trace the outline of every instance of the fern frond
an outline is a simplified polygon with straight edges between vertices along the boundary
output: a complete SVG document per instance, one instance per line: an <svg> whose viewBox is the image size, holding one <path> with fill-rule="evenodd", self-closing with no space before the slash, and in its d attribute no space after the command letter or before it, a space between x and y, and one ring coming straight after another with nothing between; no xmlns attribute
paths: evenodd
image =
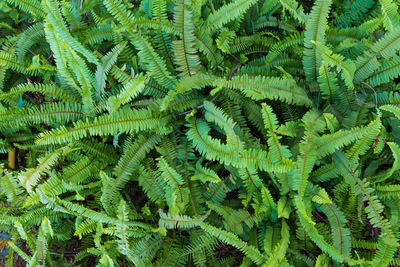
<svg viewBox="0 0 400 267"><path fill-rule="evenodd" d="M7 2L18 7L22 10L28 13L32 13L36 18L41 18L45 16L46 14L42 7L41 6L40 2L36 0L6 0L6 2Z"/></svg>
<svg viewBox="0 0 400 267"><path fill-rule="evenodd" d="M88 61L94 64L98 65L99 63L98 59L92 54L92 52L87 49L77 40L70 34L60 12L60 10L58 2L54 0L44 0L43 3L43 7L47 14L47 23L56 29L57 35L61 37L69 46L86 57Z"/></svg>
<svg viewBox="0 0 400 267"><path fill-rule="evenodd" d="M237 76L233 77L230 81L226 81L221 79L216 81L214 84L216 86L227 87L233 89L239 89L243 91L245 95L255 100L259 100L270 99L274 100L277 99L286 102L290 104L296 104L300 105L311 106L312 104L306 93L303 89L296 85L295 81L290 79L285 79L273 77L269 77L257 76L253 77L245 75L241 76Z"/></svg>
<svg viewBox="0 0 400 267"><path fill-rule="evenodd" d="M45 36L43 25L44 24L39 22L34 24L28 28L23 32L21 37L18 39L16 53L18 59L21 64L23 64L25 55L32 46L39 41Z"/></svg>
<svg viewBox="0 0 400 267"><path fill-rule="evenodd" d="M301 24L305 24L305 21L306 23L308 17L307 14L305 14L302 6L297 3L297 1L293 0L280 0L280 2L284 10L288 10L291 15Z"/></svg>
<svg viewBox="0 0 400 267"><path fill-rule="evenodd" d="M127 143L124 147L125 152L121 157L113 172L115 176L115 179L111 179L109 184L104 188L103 196L105 205L111 207L110 205L113 201L117 199L118 191L122 189L128 181L133 172L137 167L138 163L145 158L146 154L160 141L160 136L156 134L151 136L141 135L132 143Z"/></svg>
<svg viewBox="0 0 400 267"><path fill-rule="evenodd" d="M400 57L396 55L394 57L389 60L383 62L381 66L368 78L367 83L371 85L372 86L377 86L391 81L400 76Z"/></svg>
<svg viewBox="0 0 400 267"><path fill-rule="evenodd" d="M391 177L394 173L400 169L400 149L399 145L393 142L387 142L387 144L391 150L394 160L392 167L377 174L370 178L375 182L382 182Z"/></svg>
<svg viewBox="0 0 400 267"><path fill-rule="evenodd" d="M116 61L118 56L126 46L126 42L123 43L121 43L116 46L102 58L102 60L101 64L97 66L97 69L95 75L96 82L95 83L96 93L97 99L98 99L103 96L104 92L104 88L106 85L106 76L114 63L115 64Z"/></svg>
<svg viewBox="0 0 400 267"><path fill-rule="evenodd" d="M321 66L319 70L319 75L317 79L321 90L321 92L324 98L329 99L327 98L332 99L333 96L337 94L335 93L339 90L338 81L335 73L331 72L329 66L323 62L322 62Z"/></svg>
<svg viewBox="0 0 400 267"><path fill-rule="evenodd" d="M210 129L206 122L199 120L191 120L189 123L190 128L187 134L188 138L193 141L193 146L197 148L201 154L210 160L217 160L226 164L231 164L236 167L240 168L249 167L257 167L263 170L274 171L280 173L289 171L292 167L291 161L287 159L282 164L273 162L268 158L265 151L262 151L253 149L245 150L239 154L235 147L229 144L222 144L220 140L211 138L208 134Z"/></svg>
<svg viewBox="0 0 400 267"><path fill-rule="evenodd" d="M256 247L247 245L244 241L241 240L235 235L227 231L219 229L215 227L205 223L201 223L200 226L204 231L224 242L233 246L239 249L240 250L248 257L254 262L257 264L262 264L266 260L265 256L260 253Z"/></svg>
<svg viewBox="0 0 400 267"><path fill-rule="evenodd" d="M383 25L387 31L390 31L399 26L400 26L400 17L398 13L398 8L396 4L393 1L389 0L380 0L381 9L383 21Z"/></svg>
<svg viewBox="0 0 400 267"><path fill-rule="evenodd" d="M320 55L322 59L328 66L335 67L337 70L341 75L348 89L354 89L353 79L354 77L354 73L356 69L355 63L351 60L345 60L345 58L341 55L333 53L330 49L323 45L317 42L311 41L313 43L318 47L320 51Z"/></svg>
<svg viewBox="0 0 400 267"><path fill-rule="evenodd" d="M327 215L331 228L332 237L333 243L333 247L337 249L344 257L350 257L351 253L351 235L350 231L346 226L347 220L345 216L334 203L329 203L331 204L326 204L321 206L321 210Z"/></svg>
<svg viewBox="0 0 400 267"><path fill-rule="evenodd" d="M151 44L148 40L144 35L139 33L136 33L132 36L131 41L139 51L140 51L138 55L142 58L142 61L146 64L147 70L151 72L153 77L156 79L159 84L167 88L172 89L176 83L176 78L170 74L168 70L165 62L155 51Z"/></svg>
<svg viewBox="0 0 400 267"><path fill-rule="evenodd" d="M361 55L357 58L356 63L356 70L354 74L354 82L358 83L366 79L380 67L380 63L378 61L378 57L380 56L386 59L389 59L393 57L398 49L400 42L400 27L398 27L387 33L381 38L371 46L371 48L367 50Z"/></svg>
<svg viewBox="0 0 400 267"><path fill-rule="evenodd" d="M269 134L268 143L270 150L269 155L273 158L277 158L283 161L285 157L286 158L292 157L291 156L291 154L289 150L286 145L281 145L279 140L282 138L276 134L276 132L278 128L278 121L276 116L273 112L272 108L266 104L262 102L262 114L264 121L265 126L268 131Z"/></svg>
<svg viewBox="0 0 400 267"><path fill-rule="evenodd" d="M127 83L119 94L115 96L111 96L107 101L107 103L110 109L110 111L114 112L119 109L120 106L127 103L133 99L144 90L145 86L145 77L143 76L139 76Z"/></svg>
<svg viewBox="0 0 400 267"><path fill-rule="evenodd" d="M221 28L223 26L238 17L239 17L249 9L249 8L257 3L257 0L252 0L248 1L244 0L235 0L228 4L224 5L219 9L208 16L205 22L207 30L211 32Z"/></svg>
<svg viewBox="0 0 400 267"><path fill-rule="evenodd" d="M379 117L375 120L370 122L369 125L362 127L356 127L350 130L340 130L332 134L326 134L315 140L315 143L317 146L319 156L323 156L334 153L336 149L337 150L359 139L369 140L368 139L377 136L373 134L377 131L375 130L380 128L381 122ZM357 148L355 147L353 152L357 152ZM363 146L365 150L368 147ZM361 153L361 151L358 152Z"/></svg>
<svg viewBox="0 0 400 267"><path fill-rule="evenodd" d="M192 17L192 12L190 8L191 2L187 0L177 0L174 7L174 27L178 32L182 33L182 39L173 41L172 45L172 49L174 53L174 57L177 64L179 66L178 69L183 77L187 76L191 76L195 74L199 71L200 60L197 54L195 46L195 42L196 38L194 34L194 27Z"/></svg>
<svg viewBox="0 0 400 267"><path fill-rule="evenodd" d="M97 117L91 122L87 120L74 123L75 127L71 129L67 129L64 125L58 128L50 131L41 133L37 140L37 144L61 144L63 143L81 139L88 136L100 135L101 136L113 134L117 132L122 133L133 133L146 130L154 129L165 126L168 121L168 117L160 118L154 117L153 112L148 109L136 110L126 109L122 109L114 113Z"/></svg>
<svg viewBox="0 0 400 267"><path fill-rule="evenodd" d="M164 227L168 229L184 229L182 230L193 228L198 226L200 222L201 222L206 218L204 217L196 219L190 217L186 215L180 215L165 213L160 209L159 211L160 217L159 223L160 227Z"/></svg>
<svg viewBox="0 0 400 267"><path fill-rule="evenodd" d="M374 2L375 1L369 0L357 0L353 2L352 2L350 7L334 21L337 26L337 27L342 28L350 26L354 23L357 23L358 18L364 14L373 6Z"/></svg>
<svg viewBox="0 0 400 267"><path fill-rule="evenodd" d="M396 199L400 198L400 185L379 185L375 187L375 191L377 195L381 198L385 199L386 198Z"/></svg>
<svg viewBox="0 0 400 267"><path fill-rule="evenodd" d="M10 110L9 116L2 116L0 119L0 128L14 127L16 126L20 127L24 127L30 125L38 125L44 123L51 125L55 125L60 124L67 123L71 121L75 121L81 119L83 115L82 107L76 103L70 104L64 103L60 103L44 104L40 108L35 107L24 109L20 111L16 110Z"/></svg>
<svg viewBox="0 0 400 267"><path fill-rule="evenodd" d="M124 1L118 0L105 0L104 3L107 9L118 21L120 23L129 31L134 29L134 14L129 10Z"/></svg>
<svg viewBox="0 0 400 267"><path fill-rule="evenodd" d="M25 187L28 192L32 192L33 187L36 186L39 181L41 175L42 175L52 167L56 162L58 158L64 149L65 148L60 148L56 150L53 150L55 151L49 153L45 156L39 159L38 158L39 165L34 168L30 168L19 174L18 178L21 184Z"/></svg>
<svg viewBox="0 0 400 267"><path fill-rule="evenodd" d="M311 82L316 80L318 76L318 71L320 67L322 59L320 55L319 48L314 45L311 41L320 42L318 43L325 44L325 33L327 26L327 20L330 10L331 0L317 0L314 4L310 14L308 17L306 25L306 30L304 34L304 45L305 47L303 59L304 70L305 70L307 80Z"/></svg>
<svg viewBox="0 0 400 267"><path fill-rule="evenodd" d="M281 237L281 239L277 245L275 246L268 259L265 263L264 266L279 266L279 264L284 258L289 245L290 234L289 233L289 227L285 221L286 220L282 220Z"/></svg>
<svg viewBox="0 0 400 267"><path fill-rule="evenodd" d="M18 201L19 197L19 196L22 192L21 183L20 185L17 181L17 177L7 171L1 166L0 165L0 170L2 174L4 174L0 179L1 189L1 193L7 197L10 202Z"/></svg>
<svg viewBox="0 0 400 267"><path fill-rule="evenodd" d="M394 246L396 243L396 239L391 228L390 222L387 219L383 218L381 214L384 208L384 207L379 200L376 195L373 194L374 192L372 188L368 187L368 183L366 183L358 178L356 173L352 172L347 163L346 158L341 152L336 152L333 157L333 159L337 167L348 183L356 189L358 193L362 195L365 201L368 201L368 205L365 210L372 225L378 227L382 229L384 238L388 240L387 246Z"/></svg>
<svg viewBox="0 0 400 267"><path fill-rule="evenodd" d="M34 70L29 70L26 68L20 63L15 55L7 53L3 51L0 51L0 67L8 68L21 73L28 75L34 75L38 72Z"/></svg>

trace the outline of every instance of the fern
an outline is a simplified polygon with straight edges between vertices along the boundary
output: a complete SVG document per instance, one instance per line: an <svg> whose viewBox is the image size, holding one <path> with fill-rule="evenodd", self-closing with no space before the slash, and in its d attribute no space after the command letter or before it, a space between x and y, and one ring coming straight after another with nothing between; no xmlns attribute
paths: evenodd
<svg viewBox="0 0 400 267"><path fill-rule="evenodd" d="M205 23L206 23L206 27L208 31L212 31L221 28L224 24L228 23L234 19L235 17L239 17L242 14L249 8L257 2L257 1L253 0L251 1L237 0L233 1L233 2L222 7L218 10L212 13L207 19Z"/></svg>
<svg viewBox="0 0 400 267"><path fill-rule="evenodd" d="M190 9L190 2L186 0L180 0L175 4L174 17L174 26L178 32L182 33L182 39L180 40L173 41L172 48L176 62L179 66L178 70L180 71L182 76L190 76L196 74L199 70L200 60L196 53L195 44L194 26L192 19L192 12Z"/></svg>
<svg viewBox="0 0 400 267"><path fill-rule="evenodd" d="M388 59L394 56L397 50L399 39L400 28L396 28L391 31L387 33L380 39L372 45L370 49L367 50L361 55L357 58L356 70L354 75L354 79L356 82L360 82L365 79L375 71L379 68L380 64L377 59L378 56L382 56L383 58Z"/></svg>
<svg viewBox="0 0 400 267"><path fill-rule="evenodd" d="M0 246L7 243L7 266L19 265L22 259L29 266L282 266L398 266L400 206L400 128L400 96L398 92L400 32L398 1L386 0L333 1L329 0L306 1L286 0L275 1L157 0L131 1L7 0L0 3L0 210Z"/></svg>
<svg viewBox="0 0 400 267"><path fill-rule="evenodd" d="M52 144L68 142L74 140L78 140L84 137L88 136L88 134L93 135L108 135L117 132L123 132L134 133L135 131L149 129L166 125L167 120L153 117L151 110L139 110L135 111L127 109L124 109L109 115L105 115L95 118L93 122L85 121L78 121L75 125L75 127L70 130L63 126L46 133L41 134L37 140L37 143L42 144ZM153 125L154 121L158 124L157 126Z"/></svg>
<svg viewBox="0 0 400 267"><path fill-rule="evenodd" d="M320 67L321 63L321 56L317 47L310 41L320 42L318 43L324 44L325 40L325 32L327 23L327 19L330 7L332 1L316 1L309 16L307 20L306 29L304 36L304 45L305 47L303 59L304 68L306 75L308 81L312 81L316 80L318 71Z"/></svg>
<svg viewBox="0 0 400 267"><path fill-rule="evenodd" d="M233 77L231 81L217 80L214 84L218 86L223 86L228 87L234 89L239 89L243 91L245 95L255 100L272 99L278 99L282 101L286 102L290 104L294 103L294 104L310 106L311 102L306 93L301 88L297 86L293 80L288 79L284 79L272 77L264 77L260 76L250 77L246 75L241 77Z"/></svg>
<svg viewBox="0 0 400 267"><path fill-rule="evenodd" d="M21 184L26 188L28 192L31 192L33 187L36 186L39 180L41 175L43 174L50 168L54 165L59 156L62 151L62 149L58 149L39 159L39 165L35 168L30 168L25 171L26 172L21 172L18 178Z"/></svg>
<svg viewBox="0 0 400 267"><path fill-rule="evenodd" d="M106 86L105 82L107 73L108 73L112 66L117 60L118 55L119 55L126 45L126 41L125 43L120 44L115 47L108 53L102 58L102 64L98 65L95 76L96 80L95 87L96 85L96 92L97 98L100 98L104 93L104 87Z"/></svg>

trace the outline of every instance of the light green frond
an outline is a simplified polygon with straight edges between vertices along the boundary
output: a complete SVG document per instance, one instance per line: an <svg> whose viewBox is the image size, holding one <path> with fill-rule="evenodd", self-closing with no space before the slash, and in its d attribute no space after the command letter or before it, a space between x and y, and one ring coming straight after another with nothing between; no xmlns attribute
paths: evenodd
<svg viewBox="0 0 400 267"><path fill-rule="evenodd" d="M98 99L103 96L104 92L104 89L106 85L106 77L112 66L117 60L118 55L120 54L125 47L126 46L126 42L117 45L109 52L102 58L102 62L97 67L97 69L95 75L95 81L96 95Z"/></svg>
<svg viewBox="0 0 400 267"><path fill-rule="evenodd" d="M239 249L240 250L248 257L254 262L257 264L261 264L266 261L266 257L259 252L258 249L253 246L250 245L250 246L240 239L235 235L229 232L215 227L205 223L201 223L200 226L204 231L224 242L233 246Z"/></svg>
<svg viewBox="0 0 400 267"><path fill-rule="evenodd" d="M206 23L208 31L212 31L216 30L220 28L226 24L240 16L245 12L253 5L257 4L257 0L252 0L248 1L244 0L235 0L230 3L222 6L221 8L214 12L207 18Z"/></svg>
<svg viewBox="0 0 400 267"><path fill-rule="evenodd" d="M21 184L25 187L28 192L32 192L33 187L37 185L39 181L41 175L42 175L52 167L56 162L62 152L63 152L64 148L61 148L49 153L45 156L39 159L38 160L39 164L34 168L30 168L25 170L25 172L21 172L18 178Z"/></svg>
<svg viewBox="0 0 400 267"><path fill-rule="evenodd" d="M370 76L376 70L380 67L380 63L378 61L378 57L382 57L386 59L389 59L395 55L396 51L398 51L400 42L400 26L391 31L385 34L385 35L372 45L370 49L365 50L363 54L358 57L356 61L356 70L354 74L354 82L358 83L364 80Z"/></svg>
<svg viewBox="0 0 400 267"><path fill-rule="evenodd" d="M182 39L176 40L172 42L172 48L174 55L175 60L178 66L178 69L183 77L195 75L199 70L200 60L197 54L195 46L195 42L196 38L194 34L194 27L192 16L191 6L191 2L187 0L176 0L174 8L174 28L182 34Z"/></svg>
<svg viewBox="0 0 400 267"><path fill-rule="evenodd" d="M306 30L304 34L304 44L305 48L304 52L303 61L304 68L306 75L307 80L311 82L316 80L318 76L318 71L320 67L322 59L320 53L319 48L314 45L311 41L320 42L318 43L325 44L325 32L327 28L327 20L330 10L331 0L317 0L314 4L306 23Z"/></svg>
<svg viewBox="0 0 400 267"><path fill-rule="evenodd" d="M158 129L165 126L168 121L168 117L160 118L155 117L152 111L147 109L138 110L122 109L114 113L97 117L91 122L87 120L74 123L75 128L69 129L63 126L50 131L41 133L36 141L39 144L60 144L84 138L84 137L97 135L101 136L113 134L117 132L122 133L134 133L140 131L144 131L152 129Z"/></svg>
<svg viewBox="0 0 400 267"><path fill-rule="evenodd" d="M118 95L112 96L107 100L107 103L109 107L110 111L114 112L119 109L120 106L127 103L133 99L144 90L145 86L145 77L143 76L139 76L127 83Z"/></svg>
<svg viewBox="0 0 400 267"><path fill-rule="evenodd" d="M297 86L294 80L288 79L284 79L275 77L251 76L243 75L245 76L237 76L233 77L230 81L226 81L221 79L216 81L214 84L217 86L226 87L233 89L238 89L242 90L245 95L255 100L260 100L269 99L276 100L276 99L292 104L311 106L312 104L305 91L301 87Z"/></svg>

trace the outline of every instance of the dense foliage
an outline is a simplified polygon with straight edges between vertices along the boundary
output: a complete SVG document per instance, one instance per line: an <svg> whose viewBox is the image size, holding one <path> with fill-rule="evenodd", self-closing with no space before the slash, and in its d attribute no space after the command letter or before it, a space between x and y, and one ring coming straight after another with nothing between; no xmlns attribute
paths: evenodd
<svg viewBox="0 0 400 267"><path fill-rule="evenodd" d="M139 2L119 0L0 0L0 150L1 154L0 203L0 244L10 267L18 254L30 266L247 266L399 266L400 188L400 99L397 83L400 72L400 18L397 1L391 0L298 1L294 0L146 0Z"/></svg>

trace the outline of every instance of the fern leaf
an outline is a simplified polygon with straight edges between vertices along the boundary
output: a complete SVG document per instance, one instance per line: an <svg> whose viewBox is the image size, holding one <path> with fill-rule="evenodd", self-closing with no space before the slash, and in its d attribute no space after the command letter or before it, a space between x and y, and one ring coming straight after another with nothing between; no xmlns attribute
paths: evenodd
<svg viewBox="0 0 400 267"><path fill-rule="evenodd" d="M40 134L37 140L37 144L61 144L63 143L81 139L87 136L99 135L101 136L115 134L116 132L123 133L132 133L140 131L153 129L165 126L168 121L168 117L160 118L154 117L152 110L139 110L123 109L114 113L97 117L92 122L88 121L79 121L75 123L75 127L71 129L67 129L65 126L46 132Z"/></svg>
<svg viewBox="0 0 400 267"><path fill-rule="evenodd" d="M139 51L139 55L147 66L147 70L151 72L153 77L157 80L159 84L167 88L172 89L176 82L175 76L174 78L167 69L166 64L162 58L157 54L151 44L144 35L139 33L135 33L131 39L132 42Z"/></svg>
<svg viewBox="0 0 400 267"><path fill-rule="evenodd" d="M60 148L50 153L43 157L38 160L39 164L39 165L34 168L30 168L19 174L18 178L21 184L23 184L26 189L28 192L32 192L33 187L36 186L39 181L41 175L42 175L52 167L56 162L58 158L62 152L64 148Z"/></svg>
<svg viewBox="0 0 400 267"><path fill-rule="evenodd" d="M109 207L111 211L112 203L117 204L114 200L118 200L118 193L125 185L129 180L134 171L137 167L138 163L145 158L146 154L160 141L160 136L155 134L151 136L141 135L134 141L136 142L125 144L124 149L125 153L121 157L118 163L113 172L114 172L115 179L111 179L107 185L104 189L103 195L104 203L105 207Z"/></svg>
<svg viewBox="0 0 400 267"><path fill-rule="evenodd" d="M312 104L306 93L302 88L298 87L294 81L290 79L285 79L273 77L268 77L258 76L252 77L245 75L241 76L237 76L233 77L230 81L218 80L214 84L217 86L226 87L234 89L239 89L243 91L245 95L255 100L259 100L268 99L276 100L276 99L292 104L292 103L300 105L311 106Z"/></svg>
<svg viewBox="0 0 400 267"><path fill-rule="evenodd" d="M257 0L252 0L248 1L244 0L235 0L230 3L222 6L221 8L214 12L207 18L206 23L208 31L213 31L219 29L226 24L238 17L239 17L251 7L257 3Z"/></svg>
<svg viewBox="0 0 400 267"><path fill-rule="evenodd" d="M373 72L379 68L380 64L377 59L380 55L381 56L386 59L389 59L395 55L396 51L398 51L400 42L400 26L387 33L381 38L371 46L371 48L367 50L361 55L356 59L356 70L354 76L354 82L358 83L364 80L369 77Z"/></svg>
<svg viewBox="0 0 400 267"><path fill-rule="evenodd" d="M114 111L118 110L120 106L129 102L129 101L133 99L144 90L145 86L145 77L143 76L139 76L127 83L119 94L115 96L111 96L108 100L107 102L110 110L114 112Z"/></svg>
<svg viewBox="0 0 400 267"><path fill-rule="evenodd" d="M331 0L317 0L314 4L311 12L307 20L306 26L306 30L304 36L304 43L305 47L303 59L304 70L305 70L307 80L311 82L316 80L318 76L318 71L320 67L322 61L319 50L311 41L320 42L318 43L325 44L325 31L327 27L327 20L330 10Z"/></svg>
<svg viewBox="0 0 400 267"><path fill-rule="evenodd" d="M18 94L22 94L26 92L30 92L35 93L35 92L40 93L60 99L60 101L71 102L78 102L79 100L73 95L54 84L29 83L25 83L12 88L8 92L4 92L0 94L0 100L5 101L10 98L17 96Z"/></svg>
<svg viewBox="0 0 400 267"><path fill-rule="evenodd" d="M109 52L102 58L102 60L101 64L97 66L97 69L95 75L96 82L95 83L96 93L97 99L98 99L103 96L104 92L104 89L106 85L106 76L112 66L117 60L118 55L122 52L126 45L126 42L117 45Z"/></svg>
<svg viewBox="0 0 400 267"><path fill-rule="evenodd" d="M383 24L386 30L390 31L399 26L400 26L400 18L397 10L398 8L396 4L393 1L389 0L382 0L378 1L380 2L383 20Z"/></svg>
<svg viewBox="0 0 400 267"><path fill-rule="evenodd" d="M273 112L272 108L268 105L264 103L262 103L262 114L264 121L265 126L268 131L270 137L268 139L268 143L270 150L269 155L273 158L278 158L283 162L284 158L288 158L292 156L287 146L281 145L279 140L281 136L278 136L276 132L278 127L278 121L276 116Z"/></svg>
<svg viewBox="0 0 400 267"><path fill-rule="evenodd" d="M279 266L279 262L283 260L284 258L289 245L290 239L289 241L290 236L289 231L289 227L285 221L286 220L282 220L281 237L281 239L277 245L276 245L268 259L264 264L263 266Z"/></svg>
<svg viewBox="0 0 400 267"><path fill-rule="evenodd" d="M19 199L19 195L22 193L22 189L20 184L17 181L17 177L5 170L4 170L2 166L0 166L0 171L5 175L0 178L1 191L0 192L7 197L7 199L11 202L13 202Z"/></svg>
<svg viewBox="0 0 400 267"><path fill-rule="evenodd" d="M221 180L215 172L214 170L201 166L200 162L199 161L196 165L195 175L192 178L192 180L198 180L204 183L209 182L213 183L217 183L221 182Z"/></svg>
<svg viewBox="0 0 400 267"><path fill-rule="evenodd" d="M187 76L191 76L195 74L199 71L200 60L197 54L195 46L195 42L196 38L194 34L194 27L192 17L192 12L190 9L191 3L187 0L177 0L174 7L174 26L178 32L182 33L182 39L173 41L172 48L174 55L175 60L178 66L178 69L183 77Z"/></svg>
<svg viewBox="0 0 400 267"><path fill-rule="evenodd" d="M196 227L206 218L204 217L203 217L196 219L190 217L186 215L180 215L165 213L160 209L159 211L160 217L159 223L160 227L164 227L168 229L182 229L184 230Z"/></svg>
<svg viewBox="0 0 400 267"><path fill-rule="evenodd" d="M338 54L333 53L330 49L323 45L317 42L311 41L313 43L319 48L321 55L322 60L329 66L336 67L337 70L341 75L348 89L354 89L353 81L355 69L356 69L355 63L351 60L347 60L342 56Z"/></svg>
<svg viewBox="0 0 400 267"><path fill-rule="evenodd" d="M331 228L332 237L333 243L333 247L337 249L344 257L350 257L351 253L351 241L350 230L346 226L347 220L344 215L334 203L328 203L321 206L321 210L327 215Z"/></svg>
<svg viewBox="0 0 400 267"><path fill-rule="evenodd" d="M43 3L43 7L47 14L47 21L50 25L56 29L57 35L63 39L69 46L86 57L91 63L98 65L99 63L98 59L92 54L92 52L87 49L78 41L72 36L68 30L66 25L61 15L59 5L57 1L53 0L44 0Z"/></svg>
<svg viewBox="0 0 400 267"><path fill-rule="evenodd" d="M266 260L264 255L261 254L255 246L248 245L237 237L237 236L229 232L220 229L205 223L201 223L200 226L204 231L217 238L223 242L231 245L239 249L240 250L248 257L254 262L257 264L262 264Z"/></svg>
<svg viewBox="0 0 400 267"><path fill-rule="evenodd" d="M40 1L34 0L6 0L6 2L7 2L14 5L18 7L22 10L28 13L32 13L35 17L40 18L44 17L46 14L40 4Z"/></svg>
<svg viewBox="0 0 400 267"><path fill-rule="evenodd" d="M396 55L394 57L389 60L383 62L381 66L368 78L367 83L371 85L372 86L377 86L391 81L398 77L400 74L400 57Z"/></svg>
<svg viewBox="0 0 400 267"><path fill-rule="evenodd" d="M134 24L134 14L129 10L125 4L125 2L120 0L105 0L104 3L107 9L118 21L120 23L129 31L129 30L133 30Z"/></svg>
<svg viewBox="0 0 400 267"><path fill-rule="evenodd" d="M370 178L375 182L380 182L384 181L389 178L397 171L400 169L400 148L398 144L391 142L387 142L387 144L390 148L392 152L394 160L392 167L377 174Z"/></svg>

